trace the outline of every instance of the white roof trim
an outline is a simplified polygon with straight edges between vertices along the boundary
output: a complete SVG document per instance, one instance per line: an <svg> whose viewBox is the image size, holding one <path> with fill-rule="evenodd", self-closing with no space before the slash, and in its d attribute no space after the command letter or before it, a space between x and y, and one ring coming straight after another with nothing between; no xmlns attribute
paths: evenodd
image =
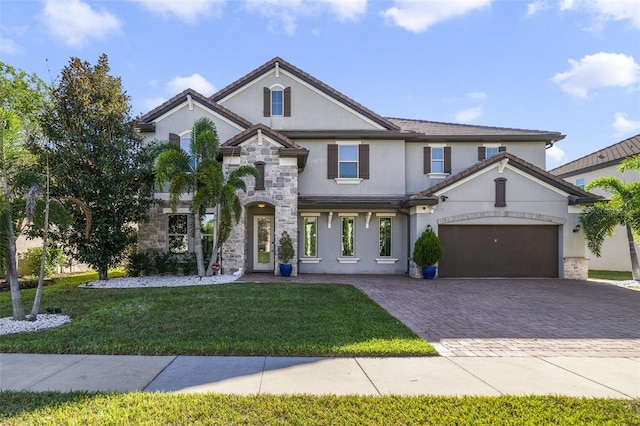
<svg viewBox="0 0 640 426"><path fill-rule="evenodd" d="M241 131L247 130L246 128L232 121L218 113L207 107L201 104L196 100L191 100L192 106L196 107L221 120L235 128ZM184 102L175 107L153 120L156 123L166 118L175 113L186 106L189 107L186 97Z"/></svg>

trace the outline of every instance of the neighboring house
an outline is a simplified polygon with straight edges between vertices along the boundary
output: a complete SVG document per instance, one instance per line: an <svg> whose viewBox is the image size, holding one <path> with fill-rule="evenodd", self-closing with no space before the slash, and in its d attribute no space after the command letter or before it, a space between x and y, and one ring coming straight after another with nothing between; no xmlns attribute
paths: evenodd
<svg viewBox="0 0 640 426"><path fill-rule="evenodd" d="M628 171L622 174L618 169L621 162L626 158L640 154L640 134L634 136L551 170L550 173L566 180L582 188L596 178L604 176L612 176L617 177L628 183L640 180L640 174L635 171ZM605 239L602 248L601 257L597 257L587 250L589 258L589 269L597 270L631 271L631 265L628 240L625 229L619 225L615 230L613 237ZM609 194L601 189L594 189L593 192L606 198ZM636 242L636 251L640 253L640 247Z"/></svg>
<svg viewBox="0 0 640 426"><path fill-rule="evenodd" d="M573 232L582 206L599 198L545 171L545 149L565 137L557 132L488 127L382 117L282 59L275 58L208 98L188 89L141 117L138 127L147 140L168 140L187 148L193 123L202 116L214 120L222 144L221 160L227 171L244 164L257 166L261 179L248 178L247 193L239 194L245 211L222 251L221 264L224 272L264 271L277 274L276 246L282 232L289 232L296 248L293 273L419 274L410 258L416 238L430 226L441 238L446 252L439 264L439 277L545 277L586 278L587 268L583 235ZM139 226L139 250L184 252L194 249L189 231L188 198L174 214L168 206L166 193L157 193L158 203L152 208L150 221ZM214 211L209 211L204 222L215 220Z"/></svg>

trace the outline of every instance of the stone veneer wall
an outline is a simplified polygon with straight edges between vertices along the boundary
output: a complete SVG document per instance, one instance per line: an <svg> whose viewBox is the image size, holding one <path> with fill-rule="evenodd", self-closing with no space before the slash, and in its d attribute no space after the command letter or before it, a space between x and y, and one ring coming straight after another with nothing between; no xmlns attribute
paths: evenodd
<svg viewBox="0 0 640 426"><path fill-rule="evenodd" d="M157 200L150 209L149 214L149 222L138 223L138 250L142 252L151 252L164 253L167 249L167 214L163 212L163 208L170 208L168 201ZM189 202L180 202L178 206L180 208L190 207Z"/></svg>
<svg viewBox="0 0 640 426"><path fill-rule="evenodd" d="M297 237L298 239L297 225L298 169L294 158L291 164L280 165L279 147L271 144L264 140L261 146L255 139L253 142L242 146L240 156L240 164L225 164L225 174L241 165L253 165L259 161L265 162L265 190L255 190L255 181L253 177L247 178L247 193L240 192L239 196L243 207L260 202L265 202L271 204L275 207L275 239L276 251L275 274L279 275L277 256L278 243L283 231L287 231L291 237L296 253L295 257L291 260L293 267L292 276L297 276L298 270ZM234 226L230 236L222 249L222 263L223 273L233 273L239 271L243 274L250 268L248 261L248 251L252 249L252 242L247 240L247 216L245 208L238 224Z"/></svg>
<svg viewBox="0 0 640 426"><path fill-rule="evenodd" d="M564 259L563 276L565 279L582 280L588 280L588 258L584 257L565 257Z"/></svg>

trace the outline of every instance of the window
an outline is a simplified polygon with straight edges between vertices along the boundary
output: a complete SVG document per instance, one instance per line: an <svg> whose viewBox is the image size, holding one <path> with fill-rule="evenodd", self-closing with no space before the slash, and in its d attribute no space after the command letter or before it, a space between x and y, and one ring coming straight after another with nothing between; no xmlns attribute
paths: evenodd
<svg viewBox="0 0 640 426"><path fill-rule="evenodd" d="M265 163L260 161L260 162L253 163L258 171L259 176L255 183L255 189L258 190L264 190L265 188Z"/></svg>
<svg viewBox="0 0 640 426"><path fill-rule="evenodd" d="M392 218L388 217L379 217L379 257L391 257L391 246Z"/></svg>
<svg viewBox="0 0 640 426"><path fill-rule="evenodd" d="M185 214L173 214L168 216L168 249L170 253L179 254L188 253L188 216Z"/></svg>
<svg viewBox="0 0 640 426"><path fill-rule="evenodd" d="M359 183L358 179L369 179L369 144L355 144L338 143L326 145L328 149L327 166L327 179L344 179L348 182L344 182L336 181L339 183Z"/></svg>
<svg viewBox="0 0 640 426"><path fill-rule="evenodd" d="M278 116L282 116L287 117L291 116L291 88L289 87L284 88L278 84L270 88L265 86L263 89L263 117Z"/></svg>
<svg viewBox="0 0 640 426"><path fill-rule="evenodd" d="M279 89L271 90L271 116L283 116L283 111L284 101L283 90Z"/></svg>
<svg viewBox="0 0 640 426"><path fill-rule="evenodd" d="M191 154L191 135L192 134L188 133L187 134L180 137L180 147L189 157L189 163L192 168L195 169L195 159Z"/></svg>
<svg viewBox="0 0 640 426"><path fill-rule="evenodd" d="M451 147L443 146L428 146L424 148L424 174L447 174L451 173Z"/></svg>
<svg viewBox="0 0 640 426"><path fill-rule="evenodd" d="M214 214L206 214L202 217L201 226L201 236L203 252L203 258L206 263L210 259L214 249L214 235L215 231Z"/></svg>
<svg viewBox="0 0 640 426"><path fill-rule="evenodd" d="M490 146L478 146L478 160L480 161L491 157L496 155L501 152L505 152L507 147L496 145Z"/></svg>
<svg viewBox="0 0 640 426"><path fill-rule="evenodd" d="M431 148L431 173L444 173L444 148L441 147Z"/></svg>
<svg viewBox="0 0 640 426"><path fill-rule="evenodd" d="M339 145L339 167L338 178L358 178L358 145Z"/></svg>
<svg viewBox="0 0 640 426"><path fill-rule="evenodd" d="M304 232L303 236L304 240L303 257L317 257L317 217L306 216L304 219Z"/></svg>
<svg viewBox="0 0 640 426"><path fill-rule="evenodd" d="M581 189L585 190L585 179L583 178L577 178L576 181L575 185Z"/></svg>
<svg viewBox="0 0 640 426"><path fill-rule="evenodd" d="M341 254L342 257L351 257L355 256L355 250L354 246L355 236L354 217L342 217L342 231Z"/></svg>
<svg viewBox="0 0 640 426"><path fill-rule="evenodd" d="M496 178L495 181L495 207L506 207L506 183L507 179L503 178Z"/></svg>

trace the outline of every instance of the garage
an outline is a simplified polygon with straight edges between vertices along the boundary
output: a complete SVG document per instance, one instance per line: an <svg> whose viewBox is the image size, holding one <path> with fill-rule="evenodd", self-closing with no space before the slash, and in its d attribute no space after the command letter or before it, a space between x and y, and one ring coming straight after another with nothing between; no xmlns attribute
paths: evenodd
<svg viewBox="0 0 640 426"><path fill-rule="evenodd" d="M559 276L558 226L554 225L439 225L438 233L445 251L438 268L439 277L445 278L464 277L534 277L555 278Z"/></svg>

